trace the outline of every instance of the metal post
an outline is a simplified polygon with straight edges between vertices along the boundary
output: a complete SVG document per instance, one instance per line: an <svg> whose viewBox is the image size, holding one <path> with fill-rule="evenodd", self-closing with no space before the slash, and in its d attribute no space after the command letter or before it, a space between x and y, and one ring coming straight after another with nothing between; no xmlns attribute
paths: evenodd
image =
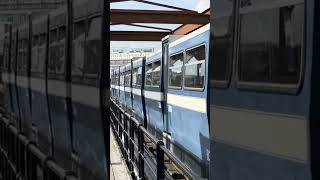
<svg viewBox="0 0 320 180"><path fill-rule="evenodd" d="M165 167L164 164L164 153L162 149L162 146L164 146L164 143L162 141L158 141L157 144L157 150L156 148L157 154L157 180L164 180Z"/></svg>
<svg viewBox="0 0 320 180"><path fill-rule="evenodd" d="M138 133L138 143L139 159L139 179L142 180L144 179L144 158L143 160L144 152L144 148L143 133L141 129L141 127L144 125L139 124Z"/></svg>
<svg viewBox="0 0 320 180"><path fill-rule="evenodd" d="M132 121L133 116L130 116L129 121L130 125L129 134L130 138L129 145L129 153L130 157L129 155L130 162L131 162L129 167L130 171L133 171L134 157L134 143L133 145L134 137L134 124L133 119Z"/></svg>

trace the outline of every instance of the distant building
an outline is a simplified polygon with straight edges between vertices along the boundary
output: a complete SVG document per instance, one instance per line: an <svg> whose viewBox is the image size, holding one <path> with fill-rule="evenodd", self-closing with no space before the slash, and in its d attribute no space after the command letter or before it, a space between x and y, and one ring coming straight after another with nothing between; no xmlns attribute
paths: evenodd
<svg viewBox="0 0 320 180"><path fill-rule="evenodd" d="M111 67L117 66L121 65L120 66L130 63L132 59L133 60L142 57L148 56L154 53L154 49L153 48L147 49L135 48L133 49L111 49L110 52L110 63Z"/></svg>

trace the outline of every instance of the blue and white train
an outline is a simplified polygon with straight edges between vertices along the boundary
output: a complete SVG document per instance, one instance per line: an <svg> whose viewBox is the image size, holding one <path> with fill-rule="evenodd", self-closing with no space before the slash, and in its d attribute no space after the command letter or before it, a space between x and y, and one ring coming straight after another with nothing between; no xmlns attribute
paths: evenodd
<svg viewBox="0 0 320 180"><path fill-rule="evenodd" d="M132 110L133 115L145 125L157 138L162 139L167 143L167 147L178 157L196 172L203 177L208 177L208 163L210 151L209 139L208 106L207 96L208 94L208 74L209 44L210 26L209 24L185 36L169 36L164 39L162 51L158 52L151 56L146 58L142 58L127 65L114 70L112 74L112 88L113 96L126 110Z"/></svg>
<svg viewBox="0 0 320 180"><path fill-rule="evenodd" d="M204 178L223 180L310 180L319 178L319 147L318 142L319 132L319 72L320 64L319 45L320 39L319 12L320 2L313 0L277 0L273 1L263 0L256 1L246 0L237 1L211 0L211 23L189 34L172 41L168 38L163 40L162 51L144 60L134 61L133 65L141 61L142 77L141 86L131 86L132 97L141 96L142 111L133 110L134 114L142 120L147 128L159 138L164 140L170 150L193 170ZM121 94L123 89L117 81L113 81L113 89ZM138 79L137 72L133 67L132 79ZM121 74L114 70L113 76L121 79ZM115 96L121 104L126 107L125 102ZM120 68L124 73L126 69Z"/></svg>

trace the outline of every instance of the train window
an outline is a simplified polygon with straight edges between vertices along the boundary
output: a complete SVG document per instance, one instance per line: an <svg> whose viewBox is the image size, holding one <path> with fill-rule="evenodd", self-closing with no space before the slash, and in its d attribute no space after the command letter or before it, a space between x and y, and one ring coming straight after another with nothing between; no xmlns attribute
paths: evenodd
<svg viewBox="0 0 320 180"><path fill-rule="evenodd" d="M15 36L13 36L11 46L11 57L10 68L13 72L16 68L16 57L17 59L16 52L16 46L17 46L16 42L15 38L16 40ZM16 35L15 33L12 35Z"/></svg>
<svg viewBox="0 0 320 180"><path fill-rule="evenodd" d="M183 53L180 53L170 56L169 63L169 86L172 87L176 87L181 88L182 86L182 80L183 76L182 72L183 68Z"/></svg>
<svg viewBox="0 0 320 180"><path fill-rule="evenodd" d="M32 47L36 47L38 45L39 37L38 35L34 35L32 39Z"/></svg>
<svg viewBox="0 0 320 180"><path fill-rule="evenodd" d="M142 67L139 67L137 73L137 81L136 85L139 86L143 85L142 84L142 79L143 81L142 76Z"/></svg>
<svg viewBox="0 0 320 180"><path fill-rule="evenodd" d="M298 84L300 80L302 61L303 32L304 20L304 6L302 4L283 7L244 14L241 17L240 51L239 60L239 79L243 82L249 82L285 84Z"/></svg>
<svg viewBox="0 0 320 180"><path fill-rule="evenodd" d="M0 62L1 68L4 68L4 45L5 47L4 42L4 38L2 37L0 37Z"/></svg>
<svg viewBox="0 0 320 180"><path fill-rule="evenodd" d="M38 63L39 61L38 72L39 72L43 73L44 71L45 64L46 54L46 34L41 34L39 38L38 55Z"/></svg>
<svg viewBox="0 0 320 180"><path fill-rule="evenodd" d="M148 64L146 66L146 74L145 85L149 87L151 86L152 82L152 63Z"/></svg>
<svg viewBox="0 0 320 180"><path fill-rule="evenodd" d="M10 54L9 43L7 37L6 37L4 41L3 52L4 53L3 56L3 66L6 70L9 66L9 52Z"/></svg>
<svg viewBox="0 0 320 180"><path fill-rule="evenodd" d="M213 15L214 19L211 23L212 31L212 37L210 42L212 46L211 49L212 49L211 53L212 57L212 64L211 66L212 70L210 74L210 80L213 80L213 87L219 86L220 82L226 82L230 79L232 65L233 51L234 22L234 13L233 9L234 5L234 1L216 0L212 4L214 14Z"/></svg>
<svg viewBox="0 0 320 180"><path fill-rule="evenodd" d="M96 17L89 20L88 25L88 31L86 41L86 56L84 65L85 71L85 73L87 77L91 77L93 78L98 76L99 68L99 59L101 59L101 45L100 41L101 29L101 19L100 17Z"/></svg>
<svg viewBox="0 0 320 180"><path fill-rule="evenodd" d="M130 87L131 81L130 83L131 79L131 72L129 71L128 70L125 74L125 85L126 87Z"/></svg>
<svg viewBox="0 0 320 180"><path fill-rule="evenodd" d="M138 68L134 68L132 74L132 87L136 87L137 83L137 82Z"/></svg>
<svg viewBox="0 0 320 180"><path fill-rule="evenodd" d="M160 87L160 83L161 69L161 63L159 59L158 61L154 62L152 66L152 86L156 87Z"/></svg>
<svg viewBox="0 0 320 180"><path fill-rule="evenodd" d="M58 34L58 38L59 44L56 50L57 55L56 66L56 73L62 75L60 74L64 74L65 70L64 68L65 66L65 44L66 32L66 28L67 27L63 26L59 28Z"/></svg>
<svg viewBox="0 0 320 180"><path fill-rule="evenodd" d="M85 21L83 20L84 21L79 21L74 24L73 43L72 67L72 74L77 76L81 76L83 74L84 68L84 54L85 36Z"/></svg>
<svg viewBox="0 0 320 180"><path fill-rule="evenodd" d="M124 73L121 73L120 76L120 85L123 86L124 84Z"/></svg>
<svg viewBox="0 0 320 180"><path fill-rule="evenodd" d="M56 64L58 60L59 56L59 48L57 43L58 37L58 30L56 29L50 31L50 36L49 34L50 40L49 58L48 63L48 77L53 79L56 73Z"/></svg>
<svg viewBox="0 0 320 180"><path fill-rule="evenodd" d="M38 48L39 37L38 35L34 35L32 38L32 51L31 66L31 71L33 72L37 72L38 68L39 59L38 56L38 50L37 46Z"/></svg>
<svg viewBox="0 0 320 180"><path fill-rule="evenodd" d="M184 78L184 86L188 88L202 88L204 87L205 75L205 44L200 46L186 51L185 65Z"/></svg>

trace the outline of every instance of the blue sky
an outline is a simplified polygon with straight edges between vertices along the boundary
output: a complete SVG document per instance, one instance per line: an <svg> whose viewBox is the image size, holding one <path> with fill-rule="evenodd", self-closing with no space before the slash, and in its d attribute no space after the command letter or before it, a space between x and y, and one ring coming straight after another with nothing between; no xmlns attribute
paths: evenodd
<svg viewBox="0 0 320 180"><path fill-rule="evenodd" d="M210 4L210 0L147 0L149 1L175 6L187 9L194 10L201 12L209 8ZM111 49L128 48L153 48L157 49L161 48L161 42L129 42L127 41L117 42L113 41L115 42L110 42L110 45ZM127 2L111 3L111 9L136 9L157 10L172 10L170 9L146 4L132 1L125 1ZM151 30L149 29L139 28L128 26L122 25L119 25L115 26L111 26L111 30L115 30L119 31L124 30L128 31L129 30L136 31ZM164 27L167 28L174 29L180 25L169 25L149 24L147 25L154 26Z"/></svg>

